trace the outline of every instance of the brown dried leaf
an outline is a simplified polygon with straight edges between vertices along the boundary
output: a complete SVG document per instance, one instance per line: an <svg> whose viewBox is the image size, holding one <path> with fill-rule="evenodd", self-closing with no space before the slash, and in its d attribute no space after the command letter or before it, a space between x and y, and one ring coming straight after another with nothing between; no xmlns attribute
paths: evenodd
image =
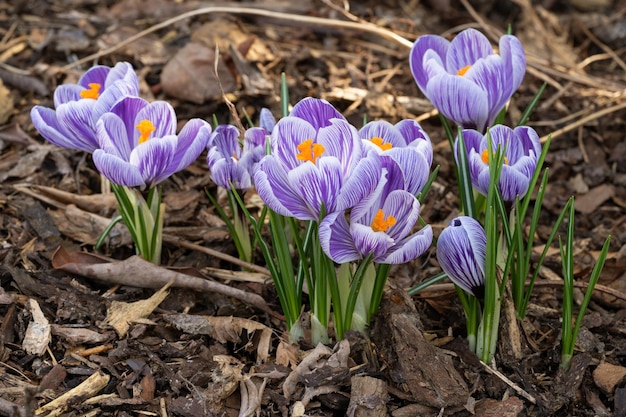
<svg viewBox="0 0 626 417"><path fill-rule="evenodd" d="M161 82L164 92L169 96L199 104L222 95L214 70L216 57L214 50L198 43L190 42L180 49L174 57L164 66L161 77ZM236 81L226 65L220 59L218 63L218 76L225 93L233 92L236 87Z"/></svg>
<svg viewBox="0 0 626 417"><path fill-rule="evenodd" d="M124 337L128 331L132 322L148 317L154 310L165 298L170 293L166 290L172 285L171 281L163 287L148 299L130 303L115 301L114 300L108 310L104 323L113 327L118 334L120 338Z"/></svg>
<svg viewBox="0 0 626 417"><path fill-rule="evenodd" d="M574 204L576 210L584 214L589 214L595 211L600 206L615 195L615 188L610 184L605 183L595 187L585 194L576 198Z"/></svg>
<svg viewBox="0 0 626 417"><path fill-rule="evenodd" d="M272 330L268 327L262 324L252 320L236 317L228 317L198 316L182 314L166 315L164 318L179 330L192 334L204 334L208 335L222 343L232 342L237 343L241 342L240 335L245 328L249 335L257 331L261 332L258 339L257 352L257 362L262 363L266 361L269 355Z"/></svg>
<svg viewBox="0 0 626 417"><path fill-rule="evenodd" d="M55 210L50 212L59 231L64 235L84 244L94 245L107 227L111 224L112 219L100 216L80 209L71 203L63 210ZM115 247L132 244L132 238L128 230L123 223L118 223L110 232L106 240L110 246Z"/></svg>

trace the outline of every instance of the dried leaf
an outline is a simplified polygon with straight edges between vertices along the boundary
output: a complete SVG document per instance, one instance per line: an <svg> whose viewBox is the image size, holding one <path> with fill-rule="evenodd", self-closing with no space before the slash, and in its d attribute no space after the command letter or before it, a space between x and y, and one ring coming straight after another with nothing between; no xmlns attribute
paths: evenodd
<svg viewBox="0 0 626 417"><path fill-rule="evenodd" d="M118 334L120 338L124 337L128 331L131 323L137 320L148 317L154 310L165 298L170 293L166 290L172 285L171 281L148 299L130 303L115 301L114 300L108 310L104 323L113 327Z"/></svg>
<svg viewBox="0 0 626 417"><path fill-rule="evenodd" d="M216 58L214 50L198 43L191 42L187 44L164 66L161 77L163 91L169 96L199 104L203 103L208 100L222 95L218 82L215 76L214 67ZM235 79L223 61L219 60L217 64L219 79L225 93L233 92L237 85Z"/></svg>
<svg viewBox="0 0 626 417"><path fill-rule="evenodd" d="M22 347L28 354L41 355L45 352L47 347L51 340L51 330L49 322L45 317L37 301L33 299L29 299L27 305L31 313L32 319L28 326L22 343Z"/></svg>
<svg viewBox="0 0 626 417"><path fill-rule="evenodd" d="M179 330L192 334L204 334L208 335L222 343L232 342L237 343L241 342L240 335L245 328L249 336L257 331L261 332L258 339L257 352L257 362L262 363L266 361L269 355L272 330L268 327L262 324L252 320L236 317L228 317L198 316L182 314L166 315L164 318Z"/></svg>

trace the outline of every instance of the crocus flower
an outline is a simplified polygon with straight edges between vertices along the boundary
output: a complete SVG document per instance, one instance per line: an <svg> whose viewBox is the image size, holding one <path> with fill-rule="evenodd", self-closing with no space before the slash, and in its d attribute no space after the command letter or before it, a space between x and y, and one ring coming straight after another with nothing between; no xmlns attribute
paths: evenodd
<svg viewBox="0 0 626 417"><path fill-rule="evenodd" d="M93 153L93 160L98 170L111 181L119 185L130 187L144 187L151 188L173 174L185 168L195 161L205 148L211 133L211 125L200 119L192 119L187 122L178 135L176 135L177 121L174 110L169 103L162 101L148 102L138 97L127 97L115 104L110 112L104 114L97 124L97 136L100 147Z"/></svg>
<svg viewBox="0 0 626 417"><path fill-rule="evenodd" d="M459 33L451 42L440 36L434 35L424 35L417 39L410 53L410 66L414 77L421 91L445 117L465 128L471 128L483 131L492 124L497 115L520 85L525 73L526 58L520 41L512 35L505 35L500 38L499 47L500 54L495 54L489 40L481 33L473 29L468 29Z"/></svg>
<svg viewBox="0 0 626 417"><path fill-rule="evenodd" d="M99 118L105 113L111 110L114 104L123 97L132 96L137 96L139 92L138 79L131 65L125 62L117 63L113 68L105 66L95 66L88 70L79 80L77 84L67 84L59 86L54 93L54 105L56 110L36 105L31 111L31 118L35 127L44 138L58 146L91 152L99 147L96 132L96 125Z"/></svg>
<svg viewBox="0 0 626 417"><path fill-rule="evenodd" d="M239 142L239 131L234 125L219 125L211 135L207 160L213 181L219 186L230 191L232 185L239 190L246 190L252 186L252 177L254 169L265 153L265 139L269 133L263 128L251 128L246 131L244 137L243 150Z"/></svg>
<svg viewBox="0 0 626 417"><path fill-rule="evenodd" d="M500 176L498 187L503 199L507 201L513 201L517 196L523 197L528 190L530 180L534 174L541 151L540 139L535 131L531 127L523 126L512 129L503 125L497 125L490 128L488 133L484 135L474 130L463 130L462 132L467 152L471 179L473 187L483 195L487 195L490 180L489 171L489 161L488 138L491 138L491 146L492 152L496 152L498 145L504 154L504 163ZM455 155L458 162L458 137L455 143Z"/></svg>
<svg viewBox="0 0 626 417"><path fill-rule="evenodd" d="M419 217L420 205L416 198L409 192L402 190L394 190L379 199L365 200L351 210L349 224L345 212L335 212L325 217L320 224L319 229L320 244L325 253L337 263L344 263L354 261L372 254L374 262L388 264L398 264L405 263L416 258L425 252L432 242L432 230L429 224L416 233L409 235Z"/></svg>
<svg viewBox="0 0 626 417"><path fill-rule="evenodd" d="M371 193L379 183L382 173L380 157L373 152L364 156L363 144L356 129L344 119L335 117L339 113L324 100L306 99L295 106L291 116L282 118L273 129L271 137L272 154L264 157L257 166L254 177L255 186L259 195L267 206L279 214L305 220L319 220L323 209L326 214L344 210L353 206Z"/></svg>
<svg viewBox="0 0 626 417"><path fill-rule="evenodd" d="M484 292L485 269L486 259L486 234L479 222L470 217L461 216L452 220L440 235L437 244L437 258L443 270L454 283L465 291L480 298Z"/></svg>
<svg viewBox="0 0 626 417"><path fill-rule="evenodd" d="M414 195L418 194L428 179L433 155L432 147L429 137L417 122L409 119L398 122L395 126L385 121L371 121L358 131L368 150L374 150L381 155L389 157L395 161L400 168L404 183L403 189Z"/></svg>

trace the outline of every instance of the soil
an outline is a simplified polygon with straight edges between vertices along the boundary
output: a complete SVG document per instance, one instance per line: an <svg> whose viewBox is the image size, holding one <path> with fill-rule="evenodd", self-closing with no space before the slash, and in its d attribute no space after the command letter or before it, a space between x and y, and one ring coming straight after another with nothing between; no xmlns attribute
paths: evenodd
<svg viewBox="0 0 626 417"><path fill-rule="evenodd" d="M23 0L0 3L0 383L0 416L89 416L245 416L369 416L626 416L626 5L619 0L479 0L351 2L273 0L219 3L220 11L208 3L134 0ZM410 298L406 290L440 272L432 250L413 263L393 268L381 310L368 335L352 334L334 346L289 345L276 294L259 255L254 265L243 268L227 256L237 252L205 192L227 202L210 180L204 157L163 184L167 207L163 268L152 267L134 256L128 232L119 224L99 251L94 245L116 211L113 196L102 193L100 177L88 154L57 148L43 140L34 129L29 114L33 105L51 106L55 86L74 81L93 63L131 62L137 70L144 98L169 100L181 121L194 117L234 122L225 98L231 101L240 117L247 113L254 121L263 106L280 115L279 89L282 72L286 74L291 104L306 96L326 98L359 127L363 120L416 118L430 135L440 171L421 212L437 233L457 214L458 198L449 148L437 115L415 85L408 66L408 44L389 34L411 41L426 33L450 35L471 26L489 35L493 42L510 27L526 47L529 71L510 104L506 123L513 126L544 82L548 85L529 123L542 137L553 136L546 162L550 178L535 244L536 260L558 215L570 196L576 196L575 250L576 306L580 304L592 268L607 235L612 235L607 262L583 322L570 370L559 370L562 286L557 245L550 249L524 320L510 319L504 305L499 349L492 368L480 363L466 347L463 312L451 284L437 284ZM246 195L251 207L260 204L257 196Z"/></svg>

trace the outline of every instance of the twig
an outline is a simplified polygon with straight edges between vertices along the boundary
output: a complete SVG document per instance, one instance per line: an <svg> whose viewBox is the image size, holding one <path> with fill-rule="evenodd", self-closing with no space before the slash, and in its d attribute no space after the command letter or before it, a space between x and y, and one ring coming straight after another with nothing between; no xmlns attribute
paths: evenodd
<svg viewBox="0 0 626 417"><path fill-rule="evenodd" d="M392 31L367 22L352 22L340 20L298 15L254 8L216 6L214 7L206 7L186 12L157 24L150 27L136 34L113 46L93 54L71 63L62 68L66 70L110 54L147 35L183 20L200 15L219 13L224 13L259 16L301 24L306 24L319 27L325 27L338 28L370 33L374 34L408 48L412 47L413 43Z"/></svg>
<svg viewBox="0 0 626 417"><path fill-rule="evenodd" d="M269 270L263 267L247 262L243 261L236 257L199 245L195 244L173 236L167 235L163 235L163 241L173 245L177 245L183 248L189 249L209 255L249 270L258 272L267 276L271 276Z"/></svg>
<svg viewBox="0 0 626 417"><path fill-rule="evenodd" d="M480 363L482 364L486 371L499 378L513 389L520 395L529 401L533 404L536 404L536 399L531 395L512 381L503 374L496 369L491 367L485 363L481 361Z"/></svg>
<svg viewBox="0 0 626 417"><path fill-rule="evenodd" d="M454 294L454 284L450 283L445 283L441 284L435 284L421 290L419 294L424 294L424 298L432 297L424 293L449 292ZM623 301L626 301L626 294L618 290L600 284L596 284L593 291L598 291L617 298ZM534 285L536 287L562 287L562 281L536 281ZM588 286L588 282L574 282L574 287L580 288L586 290ZM528 280L525 284L529 285Z"/></svg>
<svg viewBox="0 0 626 417"><path fill-rule="evenodd" d="M625 108L626 108L626 101L616 105L599 111L591 114L569 125L555 131L548 135L541 137L541 143L545 142L549 135L553 140L557 137L589 122Z"/></svg>

